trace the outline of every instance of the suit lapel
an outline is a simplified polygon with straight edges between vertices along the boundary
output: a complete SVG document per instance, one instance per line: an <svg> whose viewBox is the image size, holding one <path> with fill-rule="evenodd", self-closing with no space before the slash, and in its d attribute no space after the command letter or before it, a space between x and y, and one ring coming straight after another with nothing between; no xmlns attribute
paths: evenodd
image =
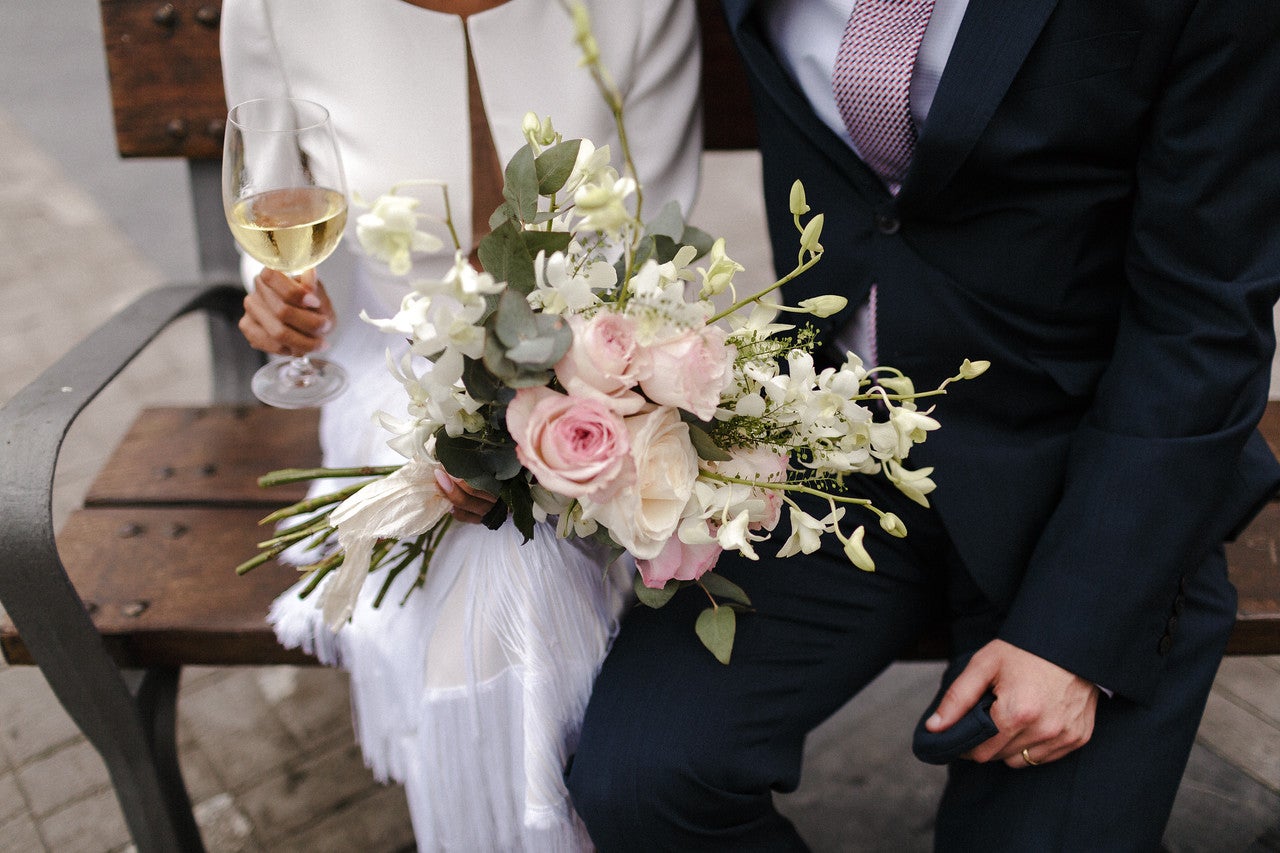
<svg viewBox="0 0 1280 853"><path fill-rule="evenodd" d="M926 125L918 140L913 162L899 195L900 203L936 193L952 178L988 124L1056 4L1057 0L970 0L936 93Z"/></svg>

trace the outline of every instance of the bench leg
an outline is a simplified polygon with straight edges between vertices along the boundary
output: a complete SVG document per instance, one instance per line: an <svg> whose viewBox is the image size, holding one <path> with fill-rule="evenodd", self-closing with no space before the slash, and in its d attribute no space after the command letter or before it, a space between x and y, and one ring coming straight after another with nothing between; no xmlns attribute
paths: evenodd
<svg viewBox="0 0 1280 853"><path fill-rule="evenodd" d="M180 768L176 743L177 703L180 669L175 667L123 672L136 704L137 715L148 750L144 767L109 768L126 821L141 853L147 853L150 843L141 839L154 839L158 850L169 851L176 842L178 850L202 853L204 849Z"/></svg>

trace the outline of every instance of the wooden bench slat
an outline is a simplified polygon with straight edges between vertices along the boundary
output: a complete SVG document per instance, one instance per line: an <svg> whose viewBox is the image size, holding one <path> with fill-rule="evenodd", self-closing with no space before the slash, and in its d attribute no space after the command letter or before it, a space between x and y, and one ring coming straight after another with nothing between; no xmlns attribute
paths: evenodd
<svg viewBox="0 0 1280 853"><path fill-rule="evenodd" d="M283 410L257 406L215 406L200 408L170 407L143 410L89 489L85 506L179 505L184 504L278 507L304 498L306 483L263 488L257 485L257 478L270 470L292 467L312 467L320 464L317 437L318 413L314 410Z"/></svg>
<svg viewBox="0 0 1280 853"><path fill-rule="evenodd" d="M296 569L271 562L237 578L233 567L255 553L255 542L271 534L256 523L262 515L259 509L134 507L85 509L72 514L58 538L59 553L71 579L118 664L128 667L292 663L315 663L308 655L281 649L265 619L271 601L298 578ZM33 662L11 624L0 625L0 646L10 664Z"/></svg>

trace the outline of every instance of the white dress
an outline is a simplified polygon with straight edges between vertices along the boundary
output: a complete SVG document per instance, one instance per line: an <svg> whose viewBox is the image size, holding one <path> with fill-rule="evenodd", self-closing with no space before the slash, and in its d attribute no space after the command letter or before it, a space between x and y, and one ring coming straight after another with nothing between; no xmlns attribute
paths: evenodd
<svg viewBox="0 0 1280 853"><path fill-rule="evenodd" d="M357 735L374 774L405 785L419 850L588 850L591 844L570 806L562 778L594 677L629 597L629 571L617 566L606 575L596 554L554 537L545 525L527 545L509 523L497 531L455 523L436 554L423 587L405 596L416 572L402 572L380 608L371 607L384 573L371 574L351 622L335 635L326 630L313 601L288 590L275 603L270 617L281 640L350 670ZM566 138L585 137L619 151L611 117L579 62L570 20L558 0L515 0L467 20L439 13L391 0L224 0L221 55L228 102L285 94L321 102L332 114L352 195L370 202L397 182L424 177L448 181L454 224L464 245L470 245L471 207L466 43L470 42L494 143L504 164L523 143L520 124L527 111L550 117ZM688 210L696 191L701 120L697 105L698 70L696 18L691 0L588 1L603 59L626 97L629 135L651 215L668 199ZM398 343L357 319L361 308L374 317L392 316L405 286L362 257L352 232L319 272L340 317L327 354L350 372L351 389L322 410L320 437L326 466L398 463L373 415L377 410L404 416L403 390L385 369L385 351ZM444 272L451 255L415 259L415 273ZM424 210L443 211L438 194L422 190Z"/></svg>

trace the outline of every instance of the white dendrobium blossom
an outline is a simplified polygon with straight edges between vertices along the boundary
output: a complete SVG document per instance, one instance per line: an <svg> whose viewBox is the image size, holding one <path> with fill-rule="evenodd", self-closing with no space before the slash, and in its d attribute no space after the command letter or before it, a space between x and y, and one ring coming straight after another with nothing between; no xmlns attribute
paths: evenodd
<svg viewBox="0 0 1280 853"><path fill-rule="evenodd" d="M570 197L576 193L577 189L585 184L616 180L617 175L610 165L611 153L608 144L598 148L589 140L582 138L574 167L561 192Z"/></svg>
<svg viewBox="0 0 1280 853"><path fill-rule="evenodd" d="M535 259L535 273L536 289L526 297L532 307L545 313L558 314L581 314L601 302L598 292L613 288L617 282L617 271L611 264L602 260L588 262L579 269L565 252L556 252L549 256L541 251Z"/></svg>
<svg viewBox="0 0 1280 853"><path fill-rule="evenodd" d="M716 538L721 547L727 551L731 550L738 551L742 556L752 560L759 559L751 543L767 540L768 535L756 535L751 532L749 513L744 511L736 515L726 523L721 525L717 531Z"/></svg>
<svg viewBox="0 0 1280 853"><path fill-rule="evenodd" d="M789 506L791 534L777 554L777 558L785 558L797 553L812 554L820 548L822 535L834 532L845 513L844 507L838 507L822 519L817 519L795 506Z"/></svg>
<svg viewBox="0 0 1280 853"><path fill-rule="evenodd" d="M370 211L358 216L356 223L357 237L365 252L388 265L390 272L396 275L406 275L412 267L412 252L435 252L442 248L443 242L434 235L417 229L417 209L419 201L411 197L385 194L377 199Z"/></svg>
<svg viewBox="0 0 1280 853"><path fill-rule="evenodd" d="M934 470L931 466L914 470L908 470L895 460L888 460L885 464L885 474L903 494L921 506L928 507L929 503L926 496L936 488L936 484L931 480L930 476Z"/></svg>
<svg viewBox="0 0 1280 853"><path fill-rule="evenodd" d="M699 270L702 280L702 286L699 294L700 298L707 299L725 291L731 284L735 274L744 270L744 267L731 259L725 253L725 238L717 238L714 242L708 257L709 263L707 267Z"/></svg>
<svg viewBox="0 0 1280 853"><path fill-rule="evenodd" d="M635 192L637 185L633 178L608 175L601 180L583 183L573 194L576 215L581 216L580 229L592 230L611 235L617 235L634 220L626 205L626 199Z"/></svg>

